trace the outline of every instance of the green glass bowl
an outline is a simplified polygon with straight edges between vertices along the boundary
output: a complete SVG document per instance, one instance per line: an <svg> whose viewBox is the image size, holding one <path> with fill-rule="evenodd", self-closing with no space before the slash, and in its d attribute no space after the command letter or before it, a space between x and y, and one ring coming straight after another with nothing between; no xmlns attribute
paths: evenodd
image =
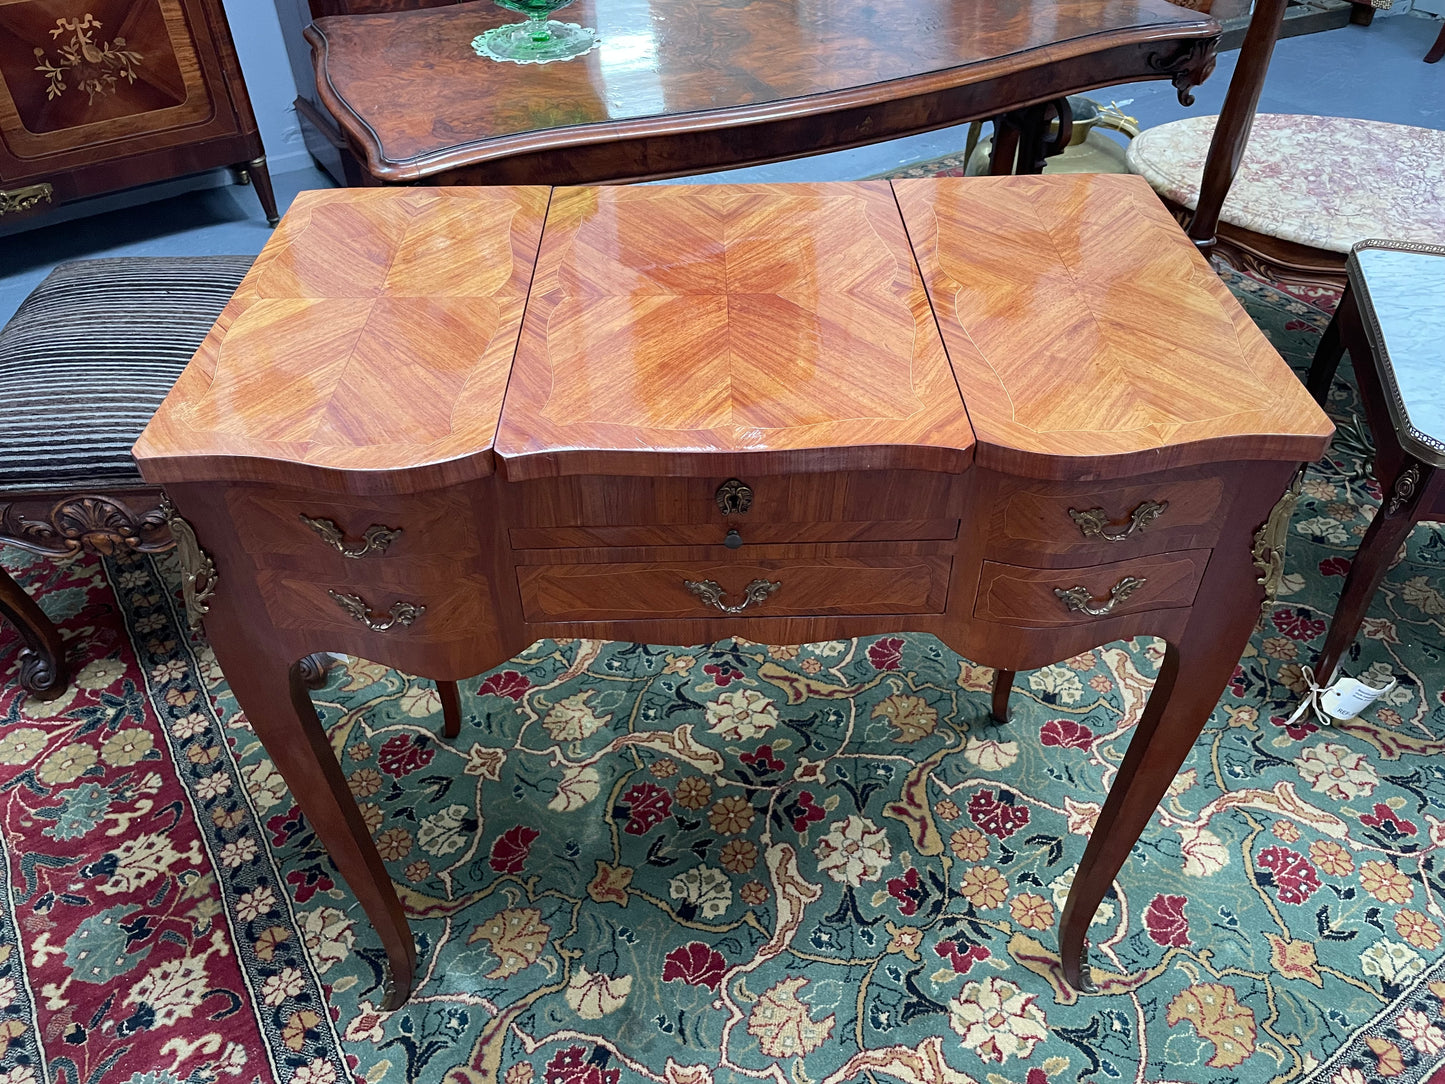
<svg viewBox="0 0 1445 1084"><path fill-rule="evenodd" d="M570 4L573 0L494 0L498 5L527 16L526 22L501 26L487 31L473 40L472 45L478 55L496 60L523 64L552 62L584 55L597 45L597 35L593 29L549 19L551 13Z"/></svg>

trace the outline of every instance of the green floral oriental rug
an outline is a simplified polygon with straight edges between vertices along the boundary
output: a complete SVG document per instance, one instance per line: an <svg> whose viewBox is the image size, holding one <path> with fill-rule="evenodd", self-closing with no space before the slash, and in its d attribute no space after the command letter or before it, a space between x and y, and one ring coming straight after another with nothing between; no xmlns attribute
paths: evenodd
<svg viewBox="0 0 1445 1084"><path fill-rule="evenodd" d="M582 1084L1221 1082L1428 1080L1445 1058L1445 701L1445 533L1422 524L1381 591L1345 669L1400 678L1399 688L1365 718L1329 729L1288 718L1378 494L1366 471L1368 448L1350 428L1309 474L1293 525L1284 595L1261 626L1212 720L1102 908L1091 933L1099 994L1078 997L1058 980L1054 928L1084 843L1150 689L1160 655L1154 642L1114 643L1019 677L1012 725L987 722L989 674L926 636L902 635L784 647L727 640L701 649L550 640L465 686L463 737L443 742L433 686L359 660L336 667L317 699L350 783L412 918L422 960L418 992L399 1012L381 1014L382 949L238 710L205 645L183 632L170 562L130 557L56 565L7 549L2 560L63 626L78 673L72 690L46 706L15 690L17 638L0 629L0 856L5 894L0 900L0 1084L283 1082ZM1318 303L1227 273L1250 313L1297 368L1305 367L1326 318ZM1330 405L1347 427L1359 408L1345 368Z"/></svg>

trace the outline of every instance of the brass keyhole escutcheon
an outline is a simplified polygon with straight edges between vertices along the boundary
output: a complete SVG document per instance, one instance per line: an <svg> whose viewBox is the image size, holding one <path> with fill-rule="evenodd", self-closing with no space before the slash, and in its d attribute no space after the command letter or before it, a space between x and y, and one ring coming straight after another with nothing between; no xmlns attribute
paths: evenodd
<svg viewBox="0 0 1445 1084"><path fill-rule="evenodd" d="M747 514L754 498L753 490L740 480L734 478L724 482L716 491L715 502L724 516Z"/></svg>

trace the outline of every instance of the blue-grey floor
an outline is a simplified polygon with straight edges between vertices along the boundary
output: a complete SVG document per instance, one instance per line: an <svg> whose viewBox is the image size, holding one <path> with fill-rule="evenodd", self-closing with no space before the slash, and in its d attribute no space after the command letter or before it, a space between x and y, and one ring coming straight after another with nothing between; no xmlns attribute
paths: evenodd
<svg viewBox="0 0 1445 1084"><path fill-rule="evenodd" d="M1440 22L1418 17L1377 18L1371 27L1354 26L1287 39L1278 44L1261 102L1261 111L1349 116L1445 129L1445 63L1425 66L1421 59L1439 31ZM103 255L257 253L271 234L251 189L226 185L0 237L0 322L8 318L31 288L58 262ZM965 145L965 128L953 128L852 150L691 179L795 181L855 179L875 175L902 165L955 153ZM1193 113L1218 112L1237 53L1222 55L1216 72L1197 92L1197 103L1188 111L1180 106L1167 82L1132 84L1092 93L1098 100L1114 100L1146 128ZM318 170L306 169L273 177L282 211L300 190L330 185Z"/></svg>

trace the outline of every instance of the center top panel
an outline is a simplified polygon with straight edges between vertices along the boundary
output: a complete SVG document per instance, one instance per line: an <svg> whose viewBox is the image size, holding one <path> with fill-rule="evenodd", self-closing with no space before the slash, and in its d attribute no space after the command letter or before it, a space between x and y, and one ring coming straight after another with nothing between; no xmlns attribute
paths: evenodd
<svg viewBox="0 0 1445 1084"><path fill-rule="evenodd" d="M771 471L893 468L961 472L970 462L974 438L890 187L883 181L847 184L687 186L558 189L554 193L495 445L504 476L514 479L581 473L704 475L763 467Z"/></svg>

